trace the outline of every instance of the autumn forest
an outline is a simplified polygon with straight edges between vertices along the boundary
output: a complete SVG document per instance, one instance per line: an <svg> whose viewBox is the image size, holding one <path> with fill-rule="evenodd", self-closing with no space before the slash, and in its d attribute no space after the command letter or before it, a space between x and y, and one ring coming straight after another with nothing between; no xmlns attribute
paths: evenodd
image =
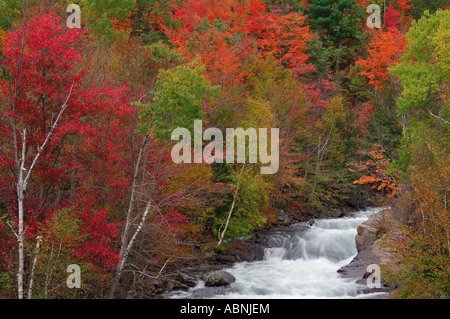
<svg viewBox="0 0 450 319"><path fill-rule="evenodd" d="M389 207L401 219L394 224L398 235L387 243L399 258L386 272L388 280L402 283L391 298L450 298L450 0L189 0L0 0L0 298L39 299L93 299L116 298L154 298L179 276L179 269L208 262L241 247L239 240L253 237L258 230L274 228L283 216L296 223L339 215L373 206ZM225 132L227 128L279 128L279 169L273 174L261 174L264 161L233 161L173 162L173 130L181 127L193 132L195 120L201 120L204 129L213 127ZM68 289L68 265L76 265L82 273L82 289ZM387 226L377 229L377 234L387 233Z"/></svg>

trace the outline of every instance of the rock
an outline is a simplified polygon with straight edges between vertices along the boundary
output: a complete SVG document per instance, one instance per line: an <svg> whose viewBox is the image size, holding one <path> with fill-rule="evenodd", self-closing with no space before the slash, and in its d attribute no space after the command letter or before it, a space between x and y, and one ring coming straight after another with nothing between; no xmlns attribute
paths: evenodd
<svg viewBox="0 0 450 319"><path fill-rule="evenodd" d="M357 229L357 235L355 239L358 252L369 249L371 248L376 239L377 229L369 224L364 224L359 225Z"/></svg>
<svg viewBox="0 0 450 319"><path fill-rule="evenodd" d="M287 213L283 210L280 210L278 214L277 219L275 223L275 225L282 226L287 226L291 224L291 219Z"/></svg>
<svg viewBox="0 0 450 319"><path fill-rule="evenodd" d="M398 288L401 283L390 282L389 284L385 282L386 278L383 271L388 265L392 271L397 272L395 264L399 257L394 250L387 245L383 244L395 239L401 234L396 227L388 227L389 229L384 228L387 224L392 224L396 222L392 217L392 213L388 208L372 216L358 227L358 233L355 239L358 251L357 256L347 265L337 271L345 278L356 278L356 283L366 287L361 289L360 293L384 292L389 293ZM368 266L372 264L380 266L381 270L381 278L382 288L371 288L367 287L367 278L372 274L368 270Z"/></svg>
<svg viewBox="0 0 450 319"><path fill-rule="evenodd" d="M196 286L198 281L196 277L182 272L179 272L177 275L176 279L181 283L189 287L193 287Z"/></svg>
<svg viewBox="0 0 450 319"><path fill-rule="evenodd" d="M234 256L226 255L217 255L216 257L216 261L222 263L232 263L236 262L236 258Z"/></svg>
<svg viewBox="0 0 450 319"><path fill-rule="evenodd" d="M380 229L386 221L392 219L392 214L390 209L385 209L369 217L370 218L357 227L357 235L355 239L358 252L365 250L371 249L377 239L380 235Z"/></svg>
<svg viewBox="0 0 450 319"><path fill-rule="evenodd" d="M225 286L235 282L235 277L231 274L225 271L220 270L222 271L216 271L206 280L205 285L207 287L216 287Z"/></svg>
<svg viewBox="0 0 450 319"><path fill-rule="evenodd" d="M264 255L264 249L259 242L257 244L255 240L250 239L245 241L240 241L233 245L228 249L227 253L234 257L234 260L231 262L241 261L245 261L249 262L257 260L262 260ZM260 237L259 241L264 241Z"/></svg>

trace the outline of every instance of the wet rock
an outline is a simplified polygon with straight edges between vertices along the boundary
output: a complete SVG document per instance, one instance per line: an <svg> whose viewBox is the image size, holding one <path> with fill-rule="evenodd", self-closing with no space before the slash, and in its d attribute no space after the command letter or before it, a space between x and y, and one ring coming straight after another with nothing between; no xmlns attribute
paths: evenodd
<svg viewBox="0 0 450 319"><path fill-rule="evenodd" d="M278 214L276 222L274 224L277 226L286 226L290 225L292 221L291 220L288 213L287 214L284 210L280 210Z"/></svg>
<svg viewBox="0 0 450 319"><path fill-rule="evenodd" d="M166 291L181 290L187 290L189 287L186 285L177 281L172 281L168 283L166 287Z"/></svg>
<svg viewBox="0 0 450 319"><path fill-rule="evenodd" d="M261 260L263 258L264 250L261 245L254 240L248 240L246 241L241 241L239 242L228 250L228 253L234 256L235 261L245 261L249 262L257 260ZM258 241L263 241L260 237Z"/></svg>
<svg viewBox="0 0 450 319"><path fill-rule="evenodd" d="M384 233L383 229L386 223L396 223L392 217L392 213L388 208L372 216L358 227L358 233L355 239L358 251L357 256L347 265L338 270L342 277L347 278L355 278L357 284L363 285L359 293L385 292L390 293L401 285L401 283L391 282L389 284L384 281L385 277L382 270L389 266L392 271L396 272L395 263L399 257L394 250L387 245L382 243L387 243L391 240L395 240L400 234L396 227L392 227ZM378 265L381 269L381 281L382 287L378 288L371 288L367 287L367 279L372 273L368 271L368 266L373 264Z"/></svg>
<svg viewBox="0 0 450 319"><path fill-rule="evenodd" d="M180 271L177 275L176 280L181 283L189 287L193 287L196 286L197 282L197 278L194 276L181 272Z"/></svg>
<svg viewBox="0 0 450 319"><path fill-rule="evenodd" d="M222 263L234 263L236 260L237 259L233 256L229 255L217 255L216 257L216 261Z"/></svg>
<svg viewBox="0 0 450 319"><path fill-rule="evenodd" d="M216 271L206 280L205 285L207 287L217 287L226 286L230 284L235 282L236 278L231 274L225 271L220 270L222 271Z"/></svg>

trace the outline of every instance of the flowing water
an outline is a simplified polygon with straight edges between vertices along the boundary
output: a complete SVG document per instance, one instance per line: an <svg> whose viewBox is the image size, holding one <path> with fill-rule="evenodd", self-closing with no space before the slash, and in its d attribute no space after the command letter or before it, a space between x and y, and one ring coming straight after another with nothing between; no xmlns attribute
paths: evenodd
<svg viewBox="0 0 450 319"><path fill-rule="evenodd" d="M380 210L380 208L371 208L363 211L356 212L347 217L332 219L324 219L316 220L311 227L294 227L288 231L271 233L268 237L269 248L265 249L264 260L252 262L240 262L229 268L223 268L236 277L236 282L231 285L231 291L226 295L219 295L215 298L233 298L237 299L252 298L275 298L279 299L296 298L368 298L379 297L381 294L358 294L361 286L355 283L355 279L345 279L340 276L337 270L351 261L357 254L355 239L357 232L357 227L372 215ZM200 280L198 285L186 292L175 292L171 294L170 298L192 298L192 292L197 289L204 288L204 283Z"/></svg>

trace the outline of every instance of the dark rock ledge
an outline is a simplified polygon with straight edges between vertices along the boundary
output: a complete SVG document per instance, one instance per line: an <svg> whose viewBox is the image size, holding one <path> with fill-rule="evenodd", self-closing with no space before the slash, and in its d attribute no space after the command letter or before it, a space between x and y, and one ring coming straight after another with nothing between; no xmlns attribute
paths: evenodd
<svg viewBox="0 0 450 319"><path fill-rule="evenodd" d="M390 208L387 208L373 215L358 227L355 239L358 252L357 256L347 265L338 270L342 277L347 278L352 278L357 279L356 283L360 284L366 287L359 292L365 294L379 292L387 293L384 298L389 297L395 289L399 288L402 283L387 283L383 274L383 268L392 263L397 261L398 257L394 250L381 244L386 240L397 237L400 233L393 227L389 227L389 234L382 231L387 225L395 223L395 219ZM372 274L367 271L370 264L380 265L381 271L381 288L369 288L367 285L367 278Z"/></svg>

